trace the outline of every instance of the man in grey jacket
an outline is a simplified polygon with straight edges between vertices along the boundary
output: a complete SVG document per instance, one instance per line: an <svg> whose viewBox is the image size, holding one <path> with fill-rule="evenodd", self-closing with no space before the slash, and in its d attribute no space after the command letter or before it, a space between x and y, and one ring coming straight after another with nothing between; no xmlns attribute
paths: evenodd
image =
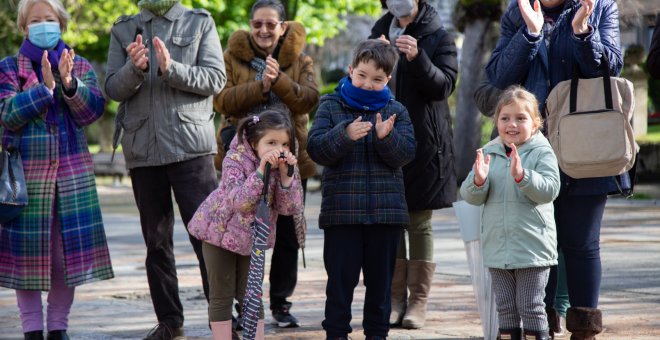
<svg viewBox="0 0 660 340"><path fill-rule="evenodd" d="M112 28L105 83L106 94L112 99L120 102L119 115L124 132L121 141L126 162L130 172L134 195L139 210L143 236L147 247L146 268L152 301L159 324L144 339L185 339L183 328L183 309L178 293L178 285L173 248L174 213L171 195L173 190L183 222L186 226L200 203L218 186L213 161L216 148L212 104L212 96L220 92L226 82L223 54L214 21L207 11L199 9L187 9L175 0L141 0L138 4L141 10L137 15L120 17ZM200 241L189 237L199 262L205 296L208 301L208 285Z"/></svg>

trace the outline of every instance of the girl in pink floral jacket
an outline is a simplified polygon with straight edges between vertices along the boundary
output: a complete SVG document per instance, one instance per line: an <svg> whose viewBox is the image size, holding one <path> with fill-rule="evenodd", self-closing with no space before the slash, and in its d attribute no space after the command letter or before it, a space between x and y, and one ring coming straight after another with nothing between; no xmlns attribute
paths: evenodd
<svg viewBox="0 0 660 340"><path fill-rule="evenodd" d="M265 175L271 176L268 194L271 229L267 244L271 249L275 242L275 226L278 215L293 215L303 213L303 191L297 166L292 177L287 176L288 166L297 164L297 157L291 152L295 134L292 124L284 113L274 110L267 110L258 115L243 119L239 124L237 132L223 161L221 182L218 188L208 196L200 206L188 225L189 233L203 242L203 253L209 280L209 318L215 339L231 339L231 315L233 299L237 299L242 306L247 281L252 243L252 225L255 219L257 204L263 188ZM263 338L263 306L259 314L260 321L257 336ZM269 174L264 174L266 163L270 163L272 167Z"/></svg>

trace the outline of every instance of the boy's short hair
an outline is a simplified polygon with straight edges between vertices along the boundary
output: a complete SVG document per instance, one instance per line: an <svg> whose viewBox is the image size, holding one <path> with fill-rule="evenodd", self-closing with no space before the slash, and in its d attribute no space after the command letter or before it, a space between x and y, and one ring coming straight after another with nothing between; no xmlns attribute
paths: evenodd
<svg viewBox="0 0 660 340"><path fill-rule="evenodd" d="M356 67L360 63L368 63L369 61L373 61L378 69L382 69L388 76L392 74L393 69L399 58L397 51L387 42L377 39L368 39L359 43L356 49L352 63L352 67Z"/></svg>

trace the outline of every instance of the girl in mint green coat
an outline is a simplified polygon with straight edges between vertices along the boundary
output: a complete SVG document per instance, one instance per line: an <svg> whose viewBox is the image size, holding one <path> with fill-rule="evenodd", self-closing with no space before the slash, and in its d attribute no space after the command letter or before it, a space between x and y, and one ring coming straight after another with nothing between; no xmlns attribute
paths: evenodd
<svg viewBox="0 0 660 340"><path fill-rule="evenodd" d="M557 264L557 242L552 201L558 196L560 186L557 160L549 143L540 131L542 123L537 101L533 94L518 86L513 86L505 91L500 98L494 117L499 136L478 150L473 169L461 186L460 195L470 204L483 205L481 239L483 250L484 265L489 269L495 290L501 338L519 339L523 332L520 326L522 320L525 339L549 339L548 323L543 300L550 267Z"/></svg>

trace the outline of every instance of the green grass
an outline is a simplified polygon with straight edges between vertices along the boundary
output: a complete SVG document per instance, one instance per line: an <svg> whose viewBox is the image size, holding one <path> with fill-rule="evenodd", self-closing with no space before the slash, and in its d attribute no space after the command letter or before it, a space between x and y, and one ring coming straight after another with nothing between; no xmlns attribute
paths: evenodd
<svg viewBox="0 0 660 340"><path fill-rule="evenodd" d="M90 144L88 146L90 153L94 154L99 152L100 150L100 145L98 144Z"/></svg>
<svg viewBox="0 0 660 340"><path fill-rule="evenodd" d="M491 118L482 116L482 120L481 139L481 144L482 146L489 142L493 127L493 121Z"/></svg>
<svg viewBox="0 0 660 340"><path fill-rule="evenodd" d="M648 125L647 131L647 135L641 136L637 138L636 139L638 143L659 143L660 141L660 124L656 124L652 125Z"/></svg>
<svg viewBox="0 0 660 340"><path fill-rule="evenodd" d="M633 196L632 195L632 199L639 200L645 200L654 199L654 197L648 194L644 193L635 192Z"/></svg>

